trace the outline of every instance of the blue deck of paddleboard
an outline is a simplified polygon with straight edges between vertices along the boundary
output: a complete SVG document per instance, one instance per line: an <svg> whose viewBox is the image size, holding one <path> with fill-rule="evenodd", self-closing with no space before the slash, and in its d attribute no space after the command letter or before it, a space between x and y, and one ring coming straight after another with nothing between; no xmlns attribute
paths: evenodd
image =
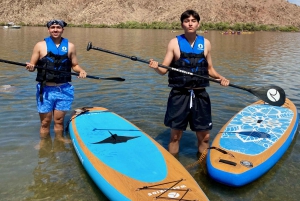
<svg viewBox="0 0 300 201"><path fill-rule="evenodd" d="M131 124L127 121L115 114L110 112L93 112L89 114L78 116L76 119L76 126L82 140L89 149L95 155L104 163L113 169L131 178L144 182L154 182L162 180L168 175L164 158L161 153L149 138L144 135L139 129ZM113 144L112 143L94 144L112 136L108 131L119 136L137 137L126 142Z"/></svg>
<svg viewBox="0 0 300 201"><path fill-rule="evenodd" d="M231 186L242 186L255 180L268 171L279 160L289 147L294 137L298 127L299 121L299 117L297 112L294 114L290 109L282 107L277 107L264 104L262 105L251 105L245 108L236 115L229 123L222 134L220 141L220 147L227 150L253 156L258 155L269 148L283 135L287 128L292 127L291 131L287 139L275 153L258 166L256 166L241 174L236 174L218 169L212 166L210 160L207 161L207 167L209 175L217 181ZM290 125L294 115L296 115L296 120L294 125ZM209 159L211 154L209 151L207 159Z"/></svg>
<svg viewBox="0 0 300 201"><path fill-rule="evenodd" d="M245 108L236 115L230 122L225 129L221 137L220 142L220 147L227 150L236 152L248 155L256 155L260 154L272 146L285 132L289 127L294 115L293 111L287 108L281 107L277 107L261 104L263 105L252 105Z"/></svg>
<svg viewBox="0 0 300 201"><path fill-rule="evenodd" d="M167 177L167 168L166 163L162 154L154 143L138 128L129 122L114 113L107 111L92 111L76 117L76 128L80 136L81 140L90 151L102 162L114 170L133 179L143 182L157 182L161 181ZM127 200L119 191L112 186L110 184L95 168L95 164L91 163L74 137L74 129L70 123L70 132L76 152L83 165L91 177L109 199ZM111 137L110 131L113 134L117 134L118 137L129 137L128 141L120 143L105 143L105 140Z"/></svg>

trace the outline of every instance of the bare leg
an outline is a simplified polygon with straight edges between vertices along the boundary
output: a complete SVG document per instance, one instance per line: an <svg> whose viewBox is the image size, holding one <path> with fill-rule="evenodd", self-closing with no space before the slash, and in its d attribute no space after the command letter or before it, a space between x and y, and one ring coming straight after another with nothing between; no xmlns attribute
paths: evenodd
<svg viewBox="0 0 300 201"><path fill-rule="evenodd" d="M58 140L62 141L66 143L70 143L70 140L64 139L63 135L64 133L64 118L66 114L66 111L62 111L54 110L53 115L54 121L54 125L55 139Z"/></svg>
<svg viewBox="0 0 300 201"><path fill-rule="evenodd" d="M198 141L198 150L200 154L204 152L204 150L208 148L209 146L209 135L210 137L209 131L197 131L196 133Z"/></svg>
<svg viewBox="0 0 300 201"><path fill-rule="evenodd" d="M63 133L64 129L64 118L66 114L66 112L65 111L61 111L55 110L53 111L54 125L54 129L55 133Z"/></svg>
<svg viewBox="0 0 300 201"><path fill-rule="evenodd" d="M179 146L180 140L182 136L183 131L181 130L179 130L171 129L171 136L169 146L168 145L169 151L174 156L178 154L179 150Z"/></svg>
<svg viewBox="0 0 300 201"><path fill-rule="evenodd" d="M41 123L40 132L40 137L42 138L46 138L50 136L50 126L52 119L52 112L48 112L50 113L39 113Z"/></svg>

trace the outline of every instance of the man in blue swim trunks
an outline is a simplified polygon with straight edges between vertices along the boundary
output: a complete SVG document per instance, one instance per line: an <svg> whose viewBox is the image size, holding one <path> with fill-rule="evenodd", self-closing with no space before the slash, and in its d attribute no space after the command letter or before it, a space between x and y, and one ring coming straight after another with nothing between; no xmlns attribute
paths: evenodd
<svg viewBox="0 0 300 201"><path fill-rule="evenodd" d="M167 109L164 122L166 126L171 127L171 136L168 148L171 154L176 155L179 151L179 143L183 132L189 124L192 131L195 131L198 139L198 149L199 153L203 153L204 150L209 147L209 132L212 128L211 105L209 96L204 87L209 87L209 80L189 75L175 71L169 71L168 75L169 79L169 87L172 87L168 100ZM196 34L196 32L200 25L200 16L195 10L188 10L181 14L181 25L184 31L184 34L176 36L176 38L171 39L168 45L166 54L163 63L164 66L168 66L203 76L209 78L209 76L219 80L222 86L229 86L229 80L217 73L212 64L211 51L211 46L210 41L203 37ZM163 75L167 73L169 69L158 67L158 62L151 59L149 63L149 67L153 68L157 73Z"/></svg>
<svg viewBox="0 0 300 201"><path fill-rule="evenodd" d="M75 46L66 39L62 37L64 31L64 27L68 24L61 20L51 20L46 24L50 36L39 42L34 47L30 62L31 63L27 63L26 69L31 72L35 71L34 66L44 67L37 69L37 74L36 81L38 82L36 95L37 107L41 121L40 134L41 139L48 138L50 135L50 125L53 117L54 123L54 130L56 139L60 140L64 140L63 136L64 128L64 118L67 111L71 109L71 105L74 98L74 87L68 82L71 82L71 69L79 74L78 78L86 78L86 73L78 64Z"/></svg>

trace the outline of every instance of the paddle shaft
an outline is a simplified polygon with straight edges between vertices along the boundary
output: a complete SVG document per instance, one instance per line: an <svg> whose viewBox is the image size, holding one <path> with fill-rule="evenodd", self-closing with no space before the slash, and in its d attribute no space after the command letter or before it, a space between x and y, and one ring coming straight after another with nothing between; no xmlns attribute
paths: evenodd
<svg viewBox="0 0 300 201"><path fill-rule="evenodd" d="M149 60L147 60L141 59L135 56L130 56L119 53L112 51L97 47L92 46L92 45L90 42L87 47L87 50L92 49L97 50L111 54L119 56L130 59L134 61L137 61L142 62L148 64L149 64ZM190 75L198 77L205 79L207 79L213 82L220 83L220 81L215 79L203 76L189 72L185 71L175 68L167 66L160 64L158 64L159 67L174 71L180 72L181 73ZM240 89L245 90L249 92L250 92L250 90L244 87L238 86L230 83L229 86Z"/></svg>
<svg viewBox="0 0 300 201"><path fill-rule="evenodd" d="M90 75L86 75L87 78L96 79L112 80L119 81L125 81L125 79L123 78L118 77L102 78L95 76ZM0 62L11 64L22 66L26 66L27 64L17 62L6 60L0 59ZM62 71L56 70L49 70L51 71L59 72L61 73L65 73L73 75L79 76L79 73L69 72ZM35 68L37 68L44 69L44 68L39 66L35 66ZM46 69L48 70L50 69Z"/></svg>
<svg viewBox="0 0 300 201"><path fill-rule="evenodd" d="M274 85L263 87L257 87L253 88L247 87L242 87L237 85L231 84L229 84L229 86L247 91L261 99L270 105L279 106L283 105L285 102L285 97L286 97L285 93L283 89L279 87ZM149 64L148 60L141 59L136 57L137 56L129 56L115 52L97 47L93 47L91 42L89 42L87 48L87 52L91 49L93 49L108 53L126 58L130 59L134 61L139 61L144 63ZM203 76L171 67L162 65L163 64L158 64L159 67L167 69L171 71L175 71L193 76L198 77L209 80L213 82L220 83L220 80L215 79L208 77Z"/></svg>

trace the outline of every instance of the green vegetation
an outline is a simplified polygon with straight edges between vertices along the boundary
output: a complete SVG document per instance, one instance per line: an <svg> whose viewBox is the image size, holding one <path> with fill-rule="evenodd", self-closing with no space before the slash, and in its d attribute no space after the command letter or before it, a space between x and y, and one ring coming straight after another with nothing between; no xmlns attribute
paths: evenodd
<svg viewBox="0 0 300 201"><path fill-rule="evenodd" d="M291 32L295 32L299 31L299 27L291 26L284 26L270 25L266 25L251 23L237 23L232 25L226 22L219 22L219 23L212 24L214 23L202 23L201 26L201 30L218 30L225 31L229 30L236 31L241 31L245 30L250 31L276 31Z"/></svg>
<svg viewBox="0 0 300 201"><path fill-rule="evenodd" d="M118 24L111 25L99 24L101 25L88 24L80 25L68 24L69 27L76 27L95 28L117 28L136 29L181 29L181 27L180 23L174 23L176 22L171 23L163 22L142 23L141 23L134 21L130 21L126 22L122 22Z"/></svg>
<svg viewBox="0 0 300 201"><path fill-rule="evenodd" d="M252 23L241 23L231 24L227 22L219 22L217 23L201 23L201 30L219 30L224 31L228 30L237 31L241 31L245 30L250 31L275 31L292 32L296 32L300 31L299 27L291 26L286 26L268 25L264 25ZM86 24L78 26L80 27L103 28L116 28L139 29L161 29L180 30L181 26L180 22L173 22L171 23L163 22L141 23L133 21L129 21L127 22L122 22L118 24L110 25L106 25L102 24L100 25L96 25ZM71 26L75 26L79 27L76 25L69 25Z"/></svg>
<svg viewBox="0 0 300 201"><path fill-rule="evenodd" d="M209 23L203 22L200 28L202 30L216 30L225 31L229 30L236 31L273 31L292 32L296 32L300 31L300 27L290 26L265 25L253 23L241 23L231 24L227 22L221 22L215 23L207 22ZM101 24L96 25L94 24L84 24L82 25L68 24L68 27L74 27L95 28L115 28L138 29L161 29L180 30L181 26L180 22L171 22L173 23L162 22L142 23L134 21L130 21L126 22L122 22L118 24L111 25ZM26 26L33 26L28 24L21 22L17 25ZM1 22L0 22L0 26L6 24ZM36 26L46 26L44 25L33 25Z"/></svg>

